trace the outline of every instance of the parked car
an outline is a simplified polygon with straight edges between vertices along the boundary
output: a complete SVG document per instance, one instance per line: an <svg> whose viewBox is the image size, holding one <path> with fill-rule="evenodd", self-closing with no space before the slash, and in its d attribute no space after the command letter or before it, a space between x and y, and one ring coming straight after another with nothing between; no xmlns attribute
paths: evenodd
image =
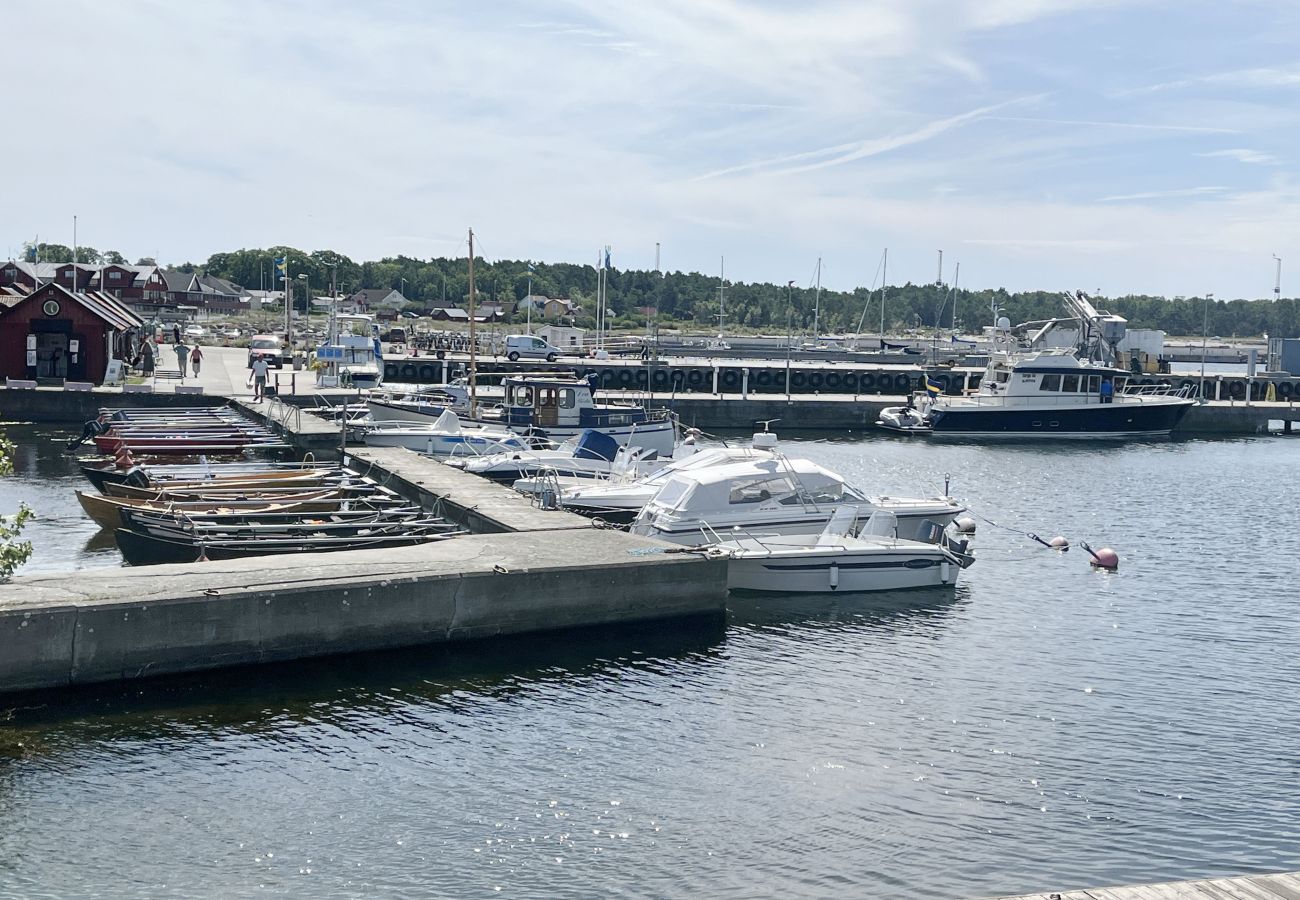
<svg viewBox="0 0 1300 900"><path fill-rule="evenodd" d="M279 337L265 334L253 336L250 340L247 366L251 368L256 358L265 358L269 365L279 368L283 368L285 360L287 354L283 343Z"/></svg>
<svg viewBox="0 0 1300 900"><path fill-rule="evenodd" d="M544 359L548 362L555 362L561 351L541 338L529 335L511 335L506 338L505 350L507 358L513 362L521 358Z"/></svg>
<svg viewBox="0 0 1300 900"><path fill-rule="evenodd" d="M185 327L182 333L185 337L198 338L205 336L207 332L202 326L196 325L192 325Z"/></svg>

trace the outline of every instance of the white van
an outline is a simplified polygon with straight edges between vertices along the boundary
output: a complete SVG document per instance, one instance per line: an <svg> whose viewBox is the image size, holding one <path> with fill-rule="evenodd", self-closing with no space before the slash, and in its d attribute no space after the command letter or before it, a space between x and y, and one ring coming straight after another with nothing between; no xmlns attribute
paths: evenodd
<svg viewBox="0 0 1300 900"><path fill-rule="evenodd" d="M505 346L507 358L513 362L521 358L544 359L548 362L555 362L561 351L541 338L529 335L513 335L507 337Z"/></svg>

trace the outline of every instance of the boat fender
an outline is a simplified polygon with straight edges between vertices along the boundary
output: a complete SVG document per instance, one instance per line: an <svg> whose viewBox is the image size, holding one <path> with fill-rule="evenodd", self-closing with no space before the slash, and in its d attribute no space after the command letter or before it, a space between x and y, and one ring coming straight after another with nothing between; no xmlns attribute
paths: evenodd
<svg viewBox="0 0 1300 900"><path fill-rule="evenodd" d="M1276 395L1280 398L1288 398L1293 394L1292 384L1287 381L1281 381L1277 383L1276 390Z"/></svg>
<svg viewBox="0 0 1300 900"><path fill-rule="evenodd" d="M839 568L838 564L832 563L829 572L829 585L832 590L836 590L839 585Z"/></svg>
<svg viewBox="0 0 1300 900"><path fill-rule="evenodd" d="M407 363L409 364L402 365L400 369L400 378L407 382L413 382L418 377L416 365Z"/></svg>
<svg viewBox="0 0 1300 900"><path fill-rule="evenodd" d="M910 390L912 382L910 377L906 374L901 373L894 377L894 386L896 390L905 394Z"/></svg>
<svg viewBox="0 0 1300 900"><path fill-rule="evenodd" d="M858 375L859 388L864 392L870 391L876 385L876 376L872 373L869 372Z"/></svg>

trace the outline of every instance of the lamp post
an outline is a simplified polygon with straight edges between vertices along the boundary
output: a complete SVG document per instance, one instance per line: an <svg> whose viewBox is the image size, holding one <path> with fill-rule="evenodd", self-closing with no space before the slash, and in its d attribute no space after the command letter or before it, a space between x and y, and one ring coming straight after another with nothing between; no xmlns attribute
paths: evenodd
<svg viewBox="0 0 1300 900"><path fill-rule="evenodd" d="M1275 302L1280 300L1280 282L1282 262L1282 258L1274 254L1273 257L1276 263L1274 295Z"/></svg>

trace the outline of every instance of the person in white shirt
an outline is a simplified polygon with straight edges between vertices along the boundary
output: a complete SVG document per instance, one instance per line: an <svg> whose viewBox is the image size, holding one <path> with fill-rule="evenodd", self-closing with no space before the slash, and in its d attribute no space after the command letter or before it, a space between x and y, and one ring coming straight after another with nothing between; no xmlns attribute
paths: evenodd
<svg viewBox="0 0 1300 900"><path fill-rule="evenodd" d="M254 402L262 401L268 376L269 365L265 358L259 357L252 363L252 377L254 389Z"/></svg>

